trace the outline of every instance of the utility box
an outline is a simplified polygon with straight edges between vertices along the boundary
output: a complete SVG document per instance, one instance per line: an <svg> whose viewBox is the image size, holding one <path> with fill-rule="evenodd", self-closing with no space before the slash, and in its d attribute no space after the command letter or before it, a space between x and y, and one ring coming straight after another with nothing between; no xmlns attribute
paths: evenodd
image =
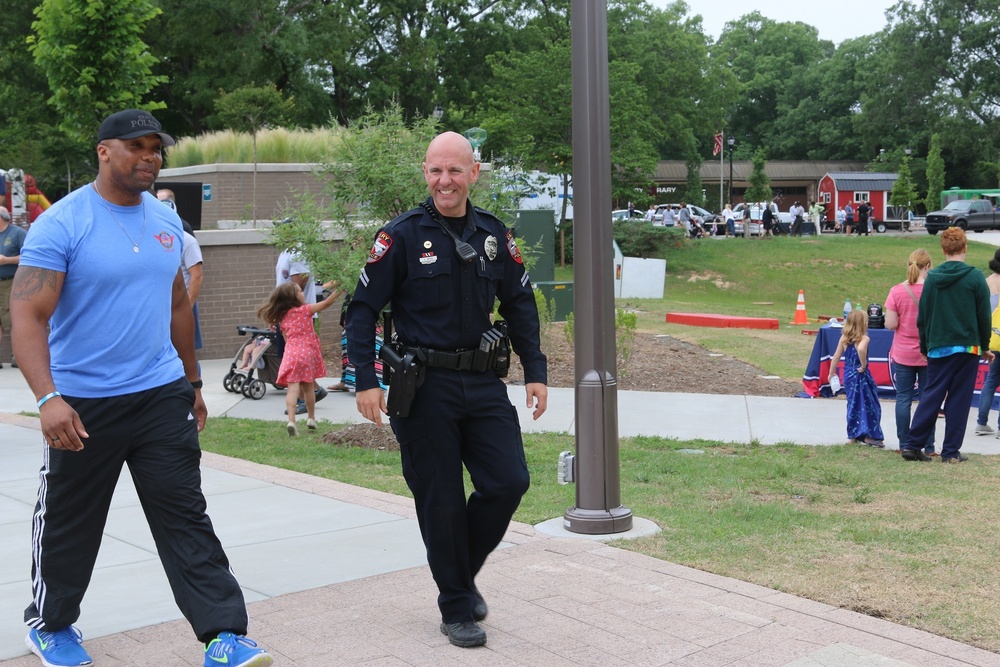
<svg viewBox="0 0 1000 667"><path fill-rule="evenodd" d="M534 281L534 287L540 290L550 308L554 310L550 313L553 321L558 322L566 321L569 315L574 312L574 298L573 283L568 281Z"/></svg>
<svg viewBox="0 0 1000 667"><path fill-rule="evenodd" d="M516 216L515 230L519 248L522 253L526 251L530 252L532 259L532 264L529 274L533 281L554 281L554 268L555 238L556 230L553 211L545 209L537 210L519 210L515 212Z"/></svg>

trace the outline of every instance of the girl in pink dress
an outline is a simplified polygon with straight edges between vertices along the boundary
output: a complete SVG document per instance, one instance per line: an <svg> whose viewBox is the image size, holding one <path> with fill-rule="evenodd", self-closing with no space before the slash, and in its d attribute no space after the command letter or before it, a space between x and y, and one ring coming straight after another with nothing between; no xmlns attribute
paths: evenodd
<svg viewBox="0 0 1000 667"><path fill-rule="evenodd" d="M329 307L342 293L334 289L327 298L317 303L307 304L301 288L292 281L276 287L266 304L259 309L257 316L270 325L279 325L286 344L275 384L287 385L286 403L288 419L287 431L290 436L298 435L295 414L296 401L301 394L307 406L307 428L315 431L315 397L312 387L314 380L327 375L319 338L313 326L313 315Z"/></svg>

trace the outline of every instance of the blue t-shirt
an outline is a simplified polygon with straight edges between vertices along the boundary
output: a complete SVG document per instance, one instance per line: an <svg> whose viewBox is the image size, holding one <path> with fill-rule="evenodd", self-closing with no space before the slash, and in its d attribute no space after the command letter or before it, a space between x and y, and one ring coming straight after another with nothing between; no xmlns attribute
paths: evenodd
<svg viewBox="0 0 1000 667"><path fill-rule="evenodd" d="M145 192L141 206L123 207L104 202L89 183L58 201L33 223L22 250L20 265L49 269L66 274L59 300L50 322L49 342L52 374L56 389L68 396L91 398L115 396L151 389L175 381L184 375L183 366L170 340L173 284L179 269L183 246L182 225L176 213ZM133 252L133 241L139 243L139 252Z"/></svg>
<svg viewBox="0 0 1000 667"><path fill-rule="evenodd" d="M7 229L0 233L0 254L9 257L14 257L20 254L26 234L25 230L11 223L8 223ZM13 278L18 266L17 264L4 264L0 266L0 279L4 280Z"/></svg>

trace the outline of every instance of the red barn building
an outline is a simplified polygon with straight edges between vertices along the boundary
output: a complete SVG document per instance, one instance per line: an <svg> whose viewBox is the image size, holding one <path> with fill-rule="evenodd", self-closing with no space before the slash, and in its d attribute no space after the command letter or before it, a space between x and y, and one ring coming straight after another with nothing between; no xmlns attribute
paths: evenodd
<svg viewBox="0 0 1000 667"><path fill-rule="evenodd" d="M850 202L855 211L862 201L867 202L872 209L871 217L872 221L883 221L890 217L888 201L893 187L898 177L898 173L850 172L841 172L837 173L827 173L820 181L818 189L819 202L824 206L827 220L833 220L838 209Z"/></svg>

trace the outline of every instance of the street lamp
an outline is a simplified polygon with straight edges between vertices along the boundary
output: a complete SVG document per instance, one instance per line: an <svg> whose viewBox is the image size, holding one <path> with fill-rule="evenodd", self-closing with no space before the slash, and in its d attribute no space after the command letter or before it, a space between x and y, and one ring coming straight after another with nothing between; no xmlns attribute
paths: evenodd
<svg viewBox="0 0 1000 667"><path fill-rule="evenodd" d="M733 200L733 153L735 142L735 138L730 134L727 140L729 148L729 176L730 174L729 184L728 203L732 206Z"/></svg>

